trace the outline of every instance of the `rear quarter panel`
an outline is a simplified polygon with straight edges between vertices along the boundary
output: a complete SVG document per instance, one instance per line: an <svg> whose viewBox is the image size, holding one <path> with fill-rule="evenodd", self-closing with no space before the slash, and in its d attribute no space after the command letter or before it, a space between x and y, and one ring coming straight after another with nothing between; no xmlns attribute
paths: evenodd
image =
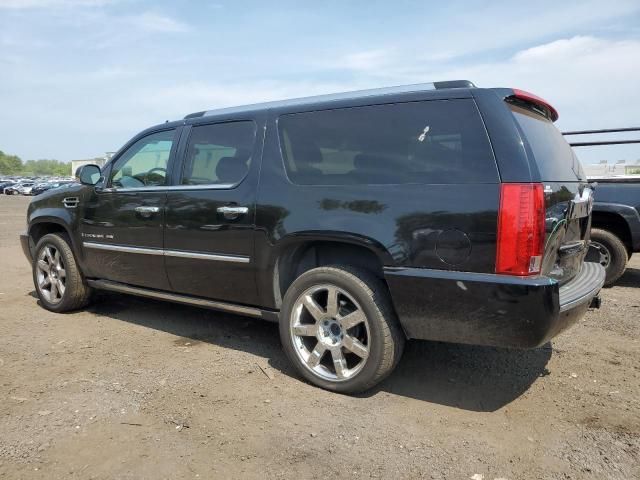
<svg viewBox="0 0 640 480"><path fill-rule="evenodd" d="M321 239L330 232L335 239L342 238L347 243L358 243L375 252L384 266L409 266L425 268L479 272L493 272L495 264L495 244L499 190L499 183L471 185L361 185L313 186L292 184L285 174L274 117L268 123L257 204L255 253L258 287L264 307L274 307L273 282L275 265L284 248L296 239Z"/></svg>

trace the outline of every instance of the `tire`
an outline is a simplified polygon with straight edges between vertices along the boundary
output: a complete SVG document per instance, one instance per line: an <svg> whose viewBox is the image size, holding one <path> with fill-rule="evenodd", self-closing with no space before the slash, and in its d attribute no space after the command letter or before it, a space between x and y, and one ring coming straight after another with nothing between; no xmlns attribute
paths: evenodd
<svg viewBox="0 0 640 480"><path fill-rule="evenodd" d="M42 306L48 310L61 313L80 309L88 304L92 289L85 284L81 273L78 267L67 236L59 233L52 233L42 237L36 245L32 269L35 289Z"/></svg>
<svg viewBox="0 0 640 480"><path fill-rule="evenodd" d="M349 266L336 265L316 268L306 272L296 279L285 294L280 316L280 336L285 352L300 374L309 382L327 390L343 393L357 393L370 389L391 373L401 357L406 337L400 327L386 286L381 280L367 271ZM335 298L330 306L329 298Z"/></svg>
<svg viewBox="0 0 640 480"><path fill-rule="evenodd" d="M626 248L622 241L615 235L609 231L597 228L592 228L591 233L591 245L599 251L600 255L600 262L605 268L606 275L604 285L609 286L613 285L625 271L628 260L628 256Z"/></svg>

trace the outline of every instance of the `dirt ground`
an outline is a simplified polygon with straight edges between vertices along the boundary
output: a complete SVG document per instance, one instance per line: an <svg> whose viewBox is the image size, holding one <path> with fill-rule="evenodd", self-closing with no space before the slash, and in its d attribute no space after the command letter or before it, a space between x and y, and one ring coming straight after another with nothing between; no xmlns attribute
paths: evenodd
<svg viewBox="0 0 640 480"><path fill-rule="evenodd" d="M409 342L403 359L392 376L376 389L356 398L329 393L306 384L296 376L281 350L275 324L193 308L113 294L102 294L88 310L58 316L39 307L34 294L30 269L20 249L17 236L24 227L27 198L1 196L0 207L0 478L160 479L165 478L323 478L566 479L640 479L640 254L616 286L603 291L603 307L544 347L530 351L513 351L416 341Z"/></svg>

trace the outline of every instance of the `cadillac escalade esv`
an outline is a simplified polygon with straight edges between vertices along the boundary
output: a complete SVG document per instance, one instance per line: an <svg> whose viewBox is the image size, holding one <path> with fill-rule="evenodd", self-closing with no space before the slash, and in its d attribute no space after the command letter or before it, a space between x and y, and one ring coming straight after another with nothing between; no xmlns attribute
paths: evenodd
<svg viewBox="0 0 640 480"><path fill-rule="evenodd" d="M40 194L28 207L28 230L21 238L24 252L31 261L36 291L43 308L60 313L87 305L92 289L103 289L222 310L278 321L284 351L303 377L321 387L340 392L358 392L372 387L392 371L401 356L406 338L518 348L538 347L575 322L596 302L605 277L601 264L583 262L588 248L593 197L580 164L553 122L559 114L545 100L521 90L477 88L469 81L450 81L330 95L201 112L147 129L133 138L103 168L84 166L78 172L79 185Z"/></svg>

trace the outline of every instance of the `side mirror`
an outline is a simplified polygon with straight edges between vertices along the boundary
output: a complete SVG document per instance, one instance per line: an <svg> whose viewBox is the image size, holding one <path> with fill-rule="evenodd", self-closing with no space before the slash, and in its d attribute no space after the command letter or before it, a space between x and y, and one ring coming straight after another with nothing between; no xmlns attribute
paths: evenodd
<svg viewBox="0 0 640 480"><path fill-rule="evenodd" d="M75 176L82 184L87 185L95 185L99 180L101 175L101 171L99 166L94 164L88 164L80 167L76 170Z"/></svg>

